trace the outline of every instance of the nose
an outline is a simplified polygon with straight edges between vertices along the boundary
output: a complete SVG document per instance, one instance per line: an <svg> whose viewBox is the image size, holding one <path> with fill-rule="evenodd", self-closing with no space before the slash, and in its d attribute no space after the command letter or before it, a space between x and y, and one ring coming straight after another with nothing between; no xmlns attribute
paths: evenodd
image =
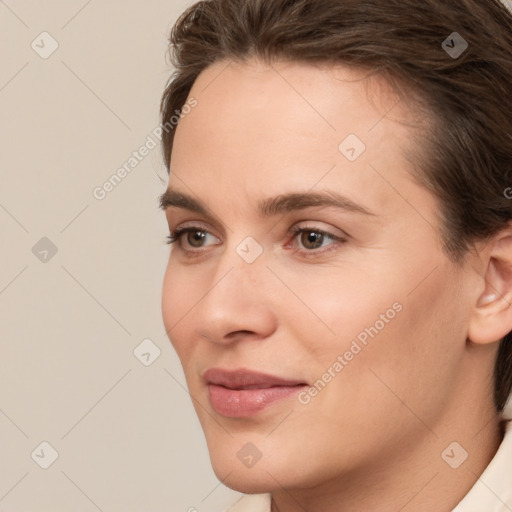
<svg viewBox="0 0 512 512"><path fill-rule="evenodd" d="M228 345L246 339L258 340L268 338L277 328L276 290L272 290L276 282L271 280L272 275L266 266L263 258L253 263L247 263L236 253L224 260L223 264L218 266L210 288L196 309L195 319L198 334L217 344Z"/></svg>

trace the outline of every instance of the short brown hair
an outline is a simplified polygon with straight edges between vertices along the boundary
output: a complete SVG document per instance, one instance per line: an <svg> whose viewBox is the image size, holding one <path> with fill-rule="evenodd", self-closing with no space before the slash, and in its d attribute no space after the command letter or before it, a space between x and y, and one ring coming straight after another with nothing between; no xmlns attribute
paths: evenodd
<svg viewBox="0 0 512 512"><path fill-rule="evenodd" d="M512 188L512 16L499 0L282 0L209 0L196 3L184 12L172 30L169 41L171 61L176 69L165 89L161 104L161 120L165 127L182 108L198 75L214 62L226 59L243 62L255 56L267 62L278 59L308 63L341 63L375 71L409 86L411 91L418 91L429 109L434 128L429 133L416 165L417 171L415 178L435 195L439 202L444 249L454 261L460 260L473 242L491 236L507 225L512 218L512 195L505 193ZM512 332L500 342L495 368L494 402L499 413L503 410L512 389ZM166 128L162 140L163 159L169 171L175 130ZM446 49L454 46L453 37L460 37L469 45L461 55L452 54Z"/></svg>

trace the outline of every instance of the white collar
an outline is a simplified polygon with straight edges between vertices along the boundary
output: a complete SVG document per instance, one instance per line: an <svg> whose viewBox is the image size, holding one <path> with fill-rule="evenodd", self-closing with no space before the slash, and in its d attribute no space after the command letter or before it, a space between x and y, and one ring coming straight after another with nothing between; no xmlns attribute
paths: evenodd
<svg viewBox="0 0 512 512"><path fill-rule="evenodd" d="M506 421L505 430L505 436L494 457L468 493L456 507L452 512L512 512L512 420L510 419Z"/></svg>

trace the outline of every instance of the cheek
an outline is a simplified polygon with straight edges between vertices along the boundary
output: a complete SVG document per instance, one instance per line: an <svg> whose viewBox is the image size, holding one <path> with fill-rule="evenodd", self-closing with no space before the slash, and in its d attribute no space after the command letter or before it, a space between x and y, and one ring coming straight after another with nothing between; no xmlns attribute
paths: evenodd
<svg viewBox="0 0 512 512"><path fill-rule="evenodd" d="M385 392L385 386L370 370L380 375L391 388L399 390L408 396L423 395L439 375L445 383L451 369L456 363L464 344L464 313L453 299L456 290L451 269L440 263L436 271L424 279L436 264L408 266L409 270L402 270L398 264L379 268L377 261L370 272L363 273L355 268L317 270L315 280L293 279L290 272L287 282L301 300L290 298L280 312L291 332L291 337L301 344L305 362L309 361L308 378L316 380L329 371L344 377L337 380L344 395L348 390L363 401L367 393ZM447 366L439 365L440 357L447 358ZM339 355L343 359L341 368L339 362Z"/></svg>
<svg viewBox="0 0 512 512"><path fill-rule="evenodd" d="M177 298L179 291L173 281L175 281L173 274L170 267L170 263L169 262L164 277L162 289L162 303L161 303L163 319L166 331L169 336L172 334L172 328L177 319L176 312Z"/></svg>
<svg viewBox="0 0 512 512"><path fill-rule="evenodd" d="M343 368L318 403L325 410L338 411L339 421L344 422L348 410L352 412L351 418L362 430L377 422L393 431L393 421L404 424L416 421L406 407L410 408L423 419L432 418L439 413L442 402L438 397L445 396L450 388L465 345L465 320L463 308L452 300L455 290L449 273L439 269L439 273L434 274L417 289L410 293L410 287L401 285L392 289L376 288L374 294L355 294L359 303L344 299L338 301L338 308L330 309L325 305L325 316L330 315L332 328L337 332L331 344L324 343L315 348L313 355L316 361L316 378L320 378L336 362L339 355L343 356Z"/></svg>
<svg viewBox="0 0 512 512"><path fill-rule="evenodd" d="M304 279L304 272L297 272L293 269L282 269L284 280L301 300L289 299L294 305L290 315L300 322L303 330L308 331L313 327L320 334L329 336L332 342L339 340L343 345L358 337L363 340L372 333L382 339L392 334L397 344L410 342L404 339L424 323L427 329L430 324L439 323L438 316L450 315L450 301L454 291L451 268L431 250L423 253L375 250L353 251L344 254L345 261L341 264L310 269L308 279ZM320 350L332 346L332 343L320 343ZM398 336L400 332L404 333L403 337Z"/></svg>
<svg viewBox="0 0 512 512"><path fill-rule="evenodd" d="M283 279L296 296L283 294L282 307L277 314L281 315L287 320L283 323L294 330L293 337L301 341L313 360L319 360L324 364L350 348L352 340L359 339L362 344L377 332L381 334L388 330L390 325L398 323L406 296L403 283L399 273L392 279L393 271L370 274L362 272L356 265L347 264L342 267L329 267L308 270L308 279L304 279L304 272L282 271Z"/></svg>
<svg viewBox="0 0 512 512"><path fill-rule="evenodd" d="M166 332L183 365L190 358L189 354L192 344L186 341L191 338L190 333L192 326L194 304L198 302L200 295L200 291L195 291L197 288L197 283L192 287L184 278L183 273L174 268L173 262L169 262L163 281L162 292L162 316Z"/></svg>

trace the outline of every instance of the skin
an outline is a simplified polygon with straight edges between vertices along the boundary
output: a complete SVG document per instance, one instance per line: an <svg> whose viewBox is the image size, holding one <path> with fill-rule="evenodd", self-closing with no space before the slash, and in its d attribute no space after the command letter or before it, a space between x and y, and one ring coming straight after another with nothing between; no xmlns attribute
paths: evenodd
<svg viewBox="0 0 512 512"><path fill-rule="evenodd" d="M162 310L167 332L184 368L187 383L208 444L213 469L223 484L245 493L272 492L273 509L281 512L312 511L447 512L463 498L493 457L502 439L492 399L492 368L499 340L512 326L506 298L510 299L510 232L505 232L471 251L461 265L451 261L442 248L436 199L412 178L412 164L405 156L421 138L421 122L413 127L411 106L400 101L384 79L346 67L277 62L270 65L252 59L248 63L217 62L200 75L190 94L199 104L179 122L172 155L169 188L192 196L205 206L206 214L175 206L165 208L170 230L192 226L208 232L198 248L186 233L172 245L163 287ZM217 413L210 404L203 374L210 367L250 369L313 384L350 348L352 341L398 302L402 310L306 405L293 398L282 401L249 418L228 418ZM313 207L266 217L259 213L257 205L262 200L292 192L318 192L337 191L372 212L373 216L331 207ZM352 132L365 142L366 150L352 163L337 148ZM441 454L455 440L469 455L457 470L444 461ZM250 235L264 251L253 263L246 263L235 250ZM263 454L251 469L242 464L236 453L249 441ZM323 231L344 241L324 236L318 248L309 246L307 235L292 235L294 226ZM458 447L453 456L462 457Z"/></svg>

